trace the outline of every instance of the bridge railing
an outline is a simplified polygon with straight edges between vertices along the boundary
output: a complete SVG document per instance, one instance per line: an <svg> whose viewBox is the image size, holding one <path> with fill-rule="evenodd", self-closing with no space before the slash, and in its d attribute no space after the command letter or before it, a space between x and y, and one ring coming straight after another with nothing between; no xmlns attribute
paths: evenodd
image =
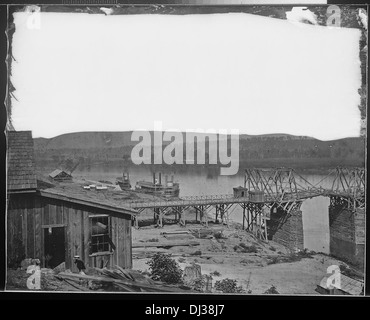
<svg viewBox="0 0 370 320"><path fill-rule="evenodd" d="M185 206L230 203L241 203L249 201L256 202L283 202L298 201L321 195L327 195L329 190L326 190L322 188L314 188L306 190L301 190L296 193L281 193L270 195L272 194L264 194L263 199L256 201L248 194L247 196L243 197L234 196L233 194L213 195L185 196L178 199L147 199L131 200L126 202L125 205L130 208L148 208L176 206Z"/></svg>
<svg viewBox="0 0 370 320"><path fill-rule="evenodd" d="M234 195L232 194L225 194L221 195L210 195L192 196L184 196L180 198L183 200L205 200L226 199L230 199L234 198Z"/></svg>
<svg viewBox="0 0 370 320"><path fill-rule="evenodd" d="M131 208L148 207L174 206L179 205L177 206L182 206L188 204L203 204L207 202L218 201L224 201L231 200L235 199L233 194L228 194L224 195L213 195L191 196L186 196L179 199L174 199L142 200L144 199L127 201L126 206Z"/></svg>

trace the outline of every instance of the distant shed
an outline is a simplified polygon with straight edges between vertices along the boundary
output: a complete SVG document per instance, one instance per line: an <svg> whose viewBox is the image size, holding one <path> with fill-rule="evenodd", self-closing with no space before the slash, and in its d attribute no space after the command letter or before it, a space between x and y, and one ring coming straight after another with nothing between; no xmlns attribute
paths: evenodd
<svg viewBox="0 0 370 320"><path fill-rule="evenodd" d="M40 258L43 267L53 268L63 262L73 271L77 271L73 261L74 256L79 255L87 267L112 267L116 265L126 268L132 268L132 243L131 236L132 216L136 211L125 207L120 203L114 202L114 199L107 199L105 195L100 198L79 186L69 183L65 186L52 187L41 190L38 186L33 164L33 143L31 131L25 132L8 132L8 172L7 215L7 254L9 266L17 266L23 258Z"/></svg>
<svg viewBox="0 0 370 320"><path fill-rule="evenodd" d="M49 174L49 177L54 180L57 181L63 182L64 181L72 181L72 175L67 173L66 171L59 169L57 169L55 170Z"/></svg>
<svg viewBox="0 0 370 320"><path fill-rule="evenodd" d="M233 190L233 194L235 198L244 197L248 197L249 193L248 194L248 189L241 186L237 186L239 187L234 187Z"/></svg>

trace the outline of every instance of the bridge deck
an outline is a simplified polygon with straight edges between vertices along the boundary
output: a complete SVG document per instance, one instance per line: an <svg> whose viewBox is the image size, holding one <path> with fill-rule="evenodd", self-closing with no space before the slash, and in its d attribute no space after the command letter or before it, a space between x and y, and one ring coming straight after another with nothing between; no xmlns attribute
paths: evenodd
<svg viewBox="0 0 370 320"><path fill-rule="evenodd" d="M136 209L168 207L183 207L196 206L209 205L228 204L247 203L251 202L256 203L269 203L273 202L286 203L294 201L298 201L322 195L322 192L315 190L310 190L308 191L302 191L292 194L278 194L273 196L269 195L264 195L264 199L261 201L256 201L249 195L246 197L235 197L231 194L224 195L204 196L199 196L183 197L179 199L158 200L152 201L153 200L145 201L130 201L126 203L126 206Z"/></svg>

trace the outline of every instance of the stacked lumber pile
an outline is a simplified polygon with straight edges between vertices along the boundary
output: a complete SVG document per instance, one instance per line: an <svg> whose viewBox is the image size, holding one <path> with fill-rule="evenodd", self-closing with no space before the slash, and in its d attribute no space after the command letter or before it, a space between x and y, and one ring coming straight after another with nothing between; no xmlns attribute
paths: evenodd
<svg viewBox="0 0 370 320"><path fill-rule="evenodd" d="M73 281L77 282L76 287L81 288L81 282L85 282L89 283L88 287L91 288L93 284L97 285L102 284L109 284L119 289L119 291L130 292L173 292L188 293L192 292L189 287L184 286L168 285L158 281L155 281L137 271L129 269L124 269L118 266L117 266L112 270L106 268L102 269L94 268L101 275L90 275L61 272L55 276L59 279L67 281L69 283Z"/></svg>
<svg viewBox="0 0 370 320"><path fill-rule="evenodd" d="M211 239L217 236L217 235L222 236L222 229L204 228L200 228L202 229L192 229L191 232L192 233L194 237L201 239L206 239L204 238Z"/></svg>
<svg viewBox="0 0 370 320"><path fill-rule="evenodd" d="M171 241L167 240L166 241L150 242L142 242L144 243L137 242L132 244L132 248L137 248L156 247L160 247L167 248L175 246L196 246L200 244L199 241L193 240L175 240Z"/></svg>
<svg viewBox="0 0 370 320"><path fill-rule="evenodd" d="M183 230L179 230L177 231L170 231L162 232L161 234L168 240L189 240L194 239L194 236L189 232L191 231Z"/></svg>

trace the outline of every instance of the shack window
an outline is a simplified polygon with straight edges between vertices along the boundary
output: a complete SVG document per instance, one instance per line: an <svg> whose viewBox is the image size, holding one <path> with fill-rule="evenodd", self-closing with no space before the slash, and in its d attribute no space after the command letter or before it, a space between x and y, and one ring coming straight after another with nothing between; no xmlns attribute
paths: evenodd
<svg viewBox="0 0 370 320"><path fill-rule="evenodd" d="M112 248L111 243L112 245L111 236L111 221L110 216L100 215L96 216L90 217L91 235L90 250L90 254L101 252L111 252Z"/></svg>

